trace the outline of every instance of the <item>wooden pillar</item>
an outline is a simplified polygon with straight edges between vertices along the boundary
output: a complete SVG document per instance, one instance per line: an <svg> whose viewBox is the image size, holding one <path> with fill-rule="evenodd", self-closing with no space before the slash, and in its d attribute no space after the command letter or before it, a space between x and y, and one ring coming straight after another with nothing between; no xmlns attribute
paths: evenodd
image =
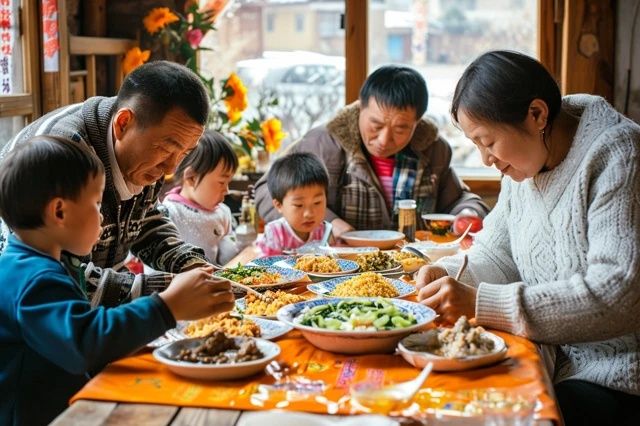
<svg viewBox="0 0 640 426"><path fill-rule="evenodd" d="M358 99L359 95L359 91L368 74L368 0L350 0L345 2L345 57L347 74L345 80L345 101L348 104Z"/></svg>
<svg viewBox="0 0 640 426"><path fill-rule="evenodd" d="M562 94L581 93L588 93L595 94L605 97L609 102L613 102L613 79L615 26L614 22L615 10L615 1L585 0L564 0L564 12L562 46L561 77Z"/></svg>
<svg viewBox="0 0 640 426"><path fill-rule="evenodd" d="M106 0L83 0L83 30L81 34L85 36L107 37L107 23ZM108 90L109 86L107 57L98 57L94 56L93 58L89 57L86 58L86 67L88 71L93 66L96 77L95 83L88 79L86 80L88 97L93 95L90 93L105 94L112 91ZM116 80L115 75L111 80ZM88 87L93 85L94 87Z"/></svg>

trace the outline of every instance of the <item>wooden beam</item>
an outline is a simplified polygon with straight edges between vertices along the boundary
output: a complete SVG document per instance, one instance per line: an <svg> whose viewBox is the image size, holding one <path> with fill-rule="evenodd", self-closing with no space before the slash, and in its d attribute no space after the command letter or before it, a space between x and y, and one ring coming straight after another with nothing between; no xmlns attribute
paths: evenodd
<svg viewBox="0 0 640 426"><path fill-rule="evenodd" d="M136 41L131 39L127 39L99 37L69 36L69 50L71 55L119 55L136 45Z"/></svg>
<svg viewBox="0 0 640 426"><path fill-rule="evenodd" d="M70 104L70 86L69 75L70 71L69 50L69 37L67 19L66 0L58 0L58 21L60 50L59 55L59 73L51 73L53 74L57 74L57 79L59 83L60 90L59 94L60 98L59 104L53 108L53 109Z"/></svg>
<svg viewBox="0 0 640 426"><path fill-rule="evenodd" d="M35 120L42 114L41 97L41 87L39 83L40 77L41 52L40 47L39 17L38 8L39 2L35 3L30 1L23 2L21 18L22 18L21 27L25 29L23 35L24 45L26 48L23 54L25 87L25 92L30 94L32 98L32 110L27 116L27 122Z"/></svg>
<svg viewBox="0 0 640 426"><path fill-rule="evenodd" d="M368 0L352 0L350 1L345 1L345 56L347 73L345 77L345 101L348 104L358 99L360 89L368 74Z"/></svg>
<svg viewBox="0 0 640 426"><path fill-rule="evenodd" d="M0 96L0 118L4 117L25 116L32 116L34 109L34 100L32 94L26 94L22 95L10 95L8 96L4 95Z"/></svg>

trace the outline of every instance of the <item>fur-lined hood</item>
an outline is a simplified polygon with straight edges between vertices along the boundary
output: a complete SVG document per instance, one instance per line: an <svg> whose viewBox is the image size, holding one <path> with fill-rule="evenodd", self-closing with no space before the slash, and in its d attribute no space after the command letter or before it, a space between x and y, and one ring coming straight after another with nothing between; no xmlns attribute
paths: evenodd
<svg viewBox="0 0 640 426"><path fill-rule="evenodd" d="M356 101L341 110L336 117L327 124L327 129L330 133L343 148L347 152L352 155L361 149L362 140L359 129L360 102ZM409 143L410 149L420 157L425 156L431 145L438 137L438 130L435 124L429 120L424 118L419 121L412 138Z"/></svg>

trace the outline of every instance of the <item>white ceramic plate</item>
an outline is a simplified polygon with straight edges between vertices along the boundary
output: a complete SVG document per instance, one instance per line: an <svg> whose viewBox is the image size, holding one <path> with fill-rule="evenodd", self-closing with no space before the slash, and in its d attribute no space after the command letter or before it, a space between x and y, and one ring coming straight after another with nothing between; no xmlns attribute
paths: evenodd
<svg viewBox="0 0 640 426"><path fill-rule="evenodd" d="M447 358L423 351L416 351L411 349L420 346L425 339L425 332L421 333L415 333L405 337L398 344L398 351L405 360L417 368L423 368L429 362L433 362L433 370L438 371L457 371L475 368L495 363L505 358L508 348L503 339L495 334L488 332L481 333L482 335L494 341L494 351L488 354L458 358Z"/></svg>
<svg viewBox="0 0 640 426"><path fill-rule="evenodd" d="M344 233L340 236L348 245L356 247L363 247L370 246L377 247L381 249L390 249L396 246L397 243L405 238L404 234L400 232L387 230L363 230L361 231L352 231Z"/></svg>
<svg viewBox="0 0 640 426"><path fill-rule="evenodd" d="M257 360L230 364L205 364L180 361L173 359L182 349L189 349L194 348L201 344L203 338L191 338L170 343L154 350L153 353L154 358L166 366L169 370L178 375L190 378L205 380L228 380L237 379L250 376L263 371L266 365L280 354L280 347L276 344L266 340L258 338L254 338L258 348L265 356ZM243 338L237 337L235 342L238 344L249 338Z"/></svg>
<svg viewBox="0 0 640 426"><path fill-rule="evenodd" d="M423 241L406 244L405 246L413 247L421 252L430 258L434 262L439 259L443 257L450 256L457 254L460 249L459 243L455 244L447 243L438 243L431 241Z"/></svg>
<svg viewBox="0 0 640 426"><path fill-rule="evenodd" d="M267 319L260 317L253 317L252 315L251 320L255 322L259 327L261 332L261 338L267 340L273 340L278 338L289 332L292 328L292 327L279 321ZM156 348L171 342L187 339L190 338L183 331L189 322L183 321L179 321L176 328L170 330L159 338L146 345L149 347Z"/></svg>
<svg viewBox="0 0 640 426"><path fill-rule="evenodd" d="M352 275L347 277L340 277L306 286L308 290L317 295L325 297L335 297L328 294L335 290L337 285L354 277ZM395 287L398 292L398 296L395 298L403 298L416 292L415 287L403 281L395 279L385 278L389 283Z"/></svg>
<svg viewBox="0 0 640 426"><path fill-rule="evenodd" d="M305 278L306 274L301 271L289 268L282 268L274 266L265 267L268 273L276 273L280 274L281 278L280 280L274 283L266 284L258 284L250 285L251 288L258 289L273 289L297 282ZM214 276L221 276L226 271L234 268L226 268L214 272ZM245 266L245 268L261 268L257 266Z"/></svg>
<svg viewBox="0 0 640 426"><path fill-rule="evenodd" d="M334 299L315 299L285 306L278 311L277 316L279 320L301 331L302 335L313 345L323 350L340 353L353 354L376 353L387 353L393 351L400 339L413 331L420 329L435 319L436 312L422 304L399 299L385 299L393 304L402 311L413 315L417 323L408 327L390 330L366 331L352 331L323 329L299 324L294 319L302 314L304 310L327 304L336 304L343 300L367 300L376 301L376 298L336 298Z"/></svg>

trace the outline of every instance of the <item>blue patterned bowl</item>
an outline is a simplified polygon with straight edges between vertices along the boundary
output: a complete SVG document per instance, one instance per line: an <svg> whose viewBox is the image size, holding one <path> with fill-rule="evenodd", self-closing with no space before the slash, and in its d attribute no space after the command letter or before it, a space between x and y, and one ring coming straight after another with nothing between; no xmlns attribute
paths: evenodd
<svg viewBox="0 0 640 426"><path fill-rule="evenodd" d="M350 260L342 259L335 259L341 271L329 273L311 272L305 272L312 280L317 281L335 277L341 276L355 272L359 269L359 265L355 262ZM276 266L288 267L293 269L296 263L296 258L289 258L277 262Z"/></svg>
<svg viewBox="0 0 640 426"><path fill-rule="evenodd" d="M337 285L354 277L353 276L341 277L321 282L308 285L306 289L320 296L327 297L335 297L328 294L335 290ZM395 287L399 294L396 298L402 298L415 293L415 287L401 280L395 279L385 278L389 283ZM356 294L352 297L358 297Z"/></svg>
<svg viewBox="0 0 640 426"><path fill-rule="evenodd" d="M315 299L285 306L278 311L277 319L301 331L302 335L312 344L321 349L332 352L351 354L378 353L387 353L395 350L397 343L405 336L416 330L421 329L436 318L436 313L433 309L418 303L396 299L385 299L395 305L399 310L413 315L417 323L408 327L390 330L364 331L352 330L352 331L324 329L303 325L296 321L297 317L313 307L330 304L336 304L342 300L352 301L357 300L377 300L377 298L337 298L333 299Z"/></svg>

